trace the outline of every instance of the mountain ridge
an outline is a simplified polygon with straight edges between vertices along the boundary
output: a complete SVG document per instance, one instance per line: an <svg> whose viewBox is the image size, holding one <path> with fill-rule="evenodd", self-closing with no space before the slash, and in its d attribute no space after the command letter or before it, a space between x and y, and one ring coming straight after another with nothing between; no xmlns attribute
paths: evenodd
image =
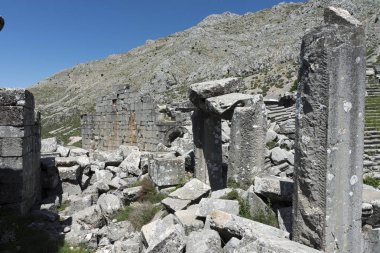
<svg viewBox="0 0 380 253"><path fill-rule="evenodd" d="M109 94L114 86L128 84L136 88L142 93L149 93L161 104L169 101L186 99L186 93L188 85L206 80L236 76L244 79L248 93L262 93L272 98L289 90L297 78L299 50L303 35L312 28L322 24L323 20L323 7L330 5L340 6L347 9L367 25L369 56L374 62L380 54L379 41L380 32L378 19L380 6L379 0L329 1L318 1L314 0L306 3L283 3L262 11L240 15L227 12L208 16L195 26L154 41L148 41L143 45L123 54L114 54L100 60L80 64L49 77L30 88L35 96L38 110L42 112L44 128L48 130L71 124L73 128L78 127L79 114L93 111L96 97Z"/></svg>

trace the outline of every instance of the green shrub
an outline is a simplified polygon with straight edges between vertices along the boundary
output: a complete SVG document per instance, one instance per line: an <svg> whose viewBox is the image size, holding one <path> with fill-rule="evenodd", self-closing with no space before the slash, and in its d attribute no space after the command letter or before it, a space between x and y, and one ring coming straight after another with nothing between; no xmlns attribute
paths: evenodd
<svg viewBox="0 0 380 253"><path fill-rule="evenodd" d="M155 186L153 182L150 178L144 178L141 182L141 191L139 192L138 199L141 202L147 201L154 204L154 203L158 203L162 201L163 199L167 197L167 195L156 191Z"/></svg>
<svg viewBox="0 0 380 253"><path fill-rule="evenodd" d="M82 246L77 247L73 247L65 243L58 251L58 253L85 253L94 252L92 251L91 251Z"/></svg>
<svg viewBox="0 0 380 253"><path fill-rule="evenodd" d="M294 92L298 90L298 80L295 80L293 83L293 84L290 89L289 91L292 92Z"/></svg>
<svg viewBox="0 0 380 253"><path fill-rule="evenodd" d="M229 179L228 177L227 184L228 188L234 188L232 189L240 188L240 185L237 181L230 177Z"/></svg>
<svg viewBox="0 0 380 253"><path fill-rule="evenodd" d="M265 211L261 209L254 213L253 212L251 219L258 222L269 225L270 226L277 227L277 228L279 227L277 218L275 214L271 212L265 212Z"/></svg>
<svg viewBox="0 0 380 253"><path fill-rule="evenodd" d="M375 188L379 188L380 184L380 180L373 177L368 176L364 178L363 181L364 184L372 186Z"/></svg>
<svg viewBox="0 0 380 253"><path fill-rule="evenodd" d="M278 144L274 141L268 141L270 142L266 143L266 145L269 150L274 149L272 148L276 147L276 144Z"/></svg>
<svg viewBox="0 0 380 253"><path fill-rule="evenodd" d="M118 221L122 221L127 220L131 222L135 229L140 230L142 226L143 226L149 223L158 211L162 209L162 205L155 205L149 202L145 202L139 204L135 206L129 206L125 207L122 211L118 213L115 217Z"/></svg>

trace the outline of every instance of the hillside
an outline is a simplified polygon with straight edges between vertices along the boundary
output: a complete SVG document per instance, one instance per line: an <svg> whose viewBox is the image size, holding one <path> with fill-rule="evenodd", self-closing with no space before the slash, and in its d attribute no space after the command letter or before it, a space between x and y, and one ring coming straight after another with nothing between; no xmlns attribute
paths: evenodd
<svg viewBox="0 0 380 253"><path fill-rule="evenodd" d="M185 99L188 85L199 81L234 76L244 77L248 92L258 92L268 96L275 96L290 89L297 77L299 50L302 36L310 29L321 24L323 17L323 6L334 4L346 8L367 25L368 41L368 60L374 62L378 60L380 35L380 0L322 1L313 0L303 4L296 3L280 4L270 9L243 15L228 13L217 15L211 15L194 27L154 41L149 41L144 45L124 54L112 55L104 59L74 66L42 81L30 88L35 96L38 109L42 114L45 137L53 129L62 128L56 133L69 131L79 127L79 114L93 111L96 97L111 93L113 85L128 84L137 87L144 93L151 93L160 102Z"/></svg>

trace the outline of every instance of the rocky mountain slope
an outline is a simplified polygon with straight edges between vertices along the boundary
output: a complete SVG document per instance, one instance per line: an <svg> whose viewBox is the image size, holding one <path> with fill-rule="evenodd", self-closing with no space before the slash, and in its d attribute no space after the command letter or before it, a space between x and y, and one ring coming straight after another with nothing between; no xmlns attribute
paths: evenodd
<svg viewBox="0 0 380 253"><path fill-rule="evenodd" d="M380 0L338 0L334 1L322 0L312 0L306 3L295 3L281 4L259 12L240 15L229 13L209 16L194 27L154 41L149 41L144 45L124 54L113 55L101 60L78 65L63 71L36 84L29 89L34 93L38 108L42 113L45 137L47 132L58 128L70 132L79 126L79 114L93 111L96 97L110 93L114 85L129 84L139 89L143 93L151 93L160 102L185 99L188 85L200 81L235 76L243 77L249 93L262 93L268 96L275 96L290 89L297 78L299 50L302 36L310 29L321 24L323 19L323 7L327 5L337 5L347 9L366 24L368 36L368 60L372 62L379 61L380 49L379 45L380 37Z"/></svg>

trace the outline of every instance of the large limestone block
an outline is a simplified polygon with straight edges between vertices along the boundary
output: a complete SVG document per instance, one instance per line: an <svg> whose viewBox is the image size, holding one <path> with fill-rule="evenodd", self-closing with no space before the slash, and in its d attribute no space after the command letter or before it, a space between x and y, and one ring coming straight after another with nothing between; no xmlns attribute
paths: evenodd
<svg viewBox="0 0 380 253"><path fill-rule="evenodd" d="M81 225L89 229L95 228L99 228L103 226L105 221L100 207L98 205L94 205L94 206L89 207L76 213L72 216L73 222L79 223Z"/></svg>
<svg viewBox="0 0 380 253"><path fill-rule="evenodd" d="M255 238L259 238L265 235L267 235L278 239L283 238L289 238L289 233L273 227L257 222L221 211L215 209L208 217L207 215L206 223L209 223L211 228L219 232L223 239L227 239L228 240L232 237L243 238L241 237L249 236Z"/></svg>
<svg viewBox="0 0 380 253"><path fill-rule="evenodd" d="M142 227L141 232L142 237L144 245L146 248L146 252L154 253L165 252L182 252L185 246L185 233L183 227L175 216L170 214L163 218L150 223Z"/></svg>
<svg viewBox="0 0 380 253"><path fill-rule="evenodd" d="M79 181L82 175L82 170L79 165L73 165L75 166L67 167L57 167L59 174L61 180L65 181L69 181L75 183L79 183Z"/></svg>
<svg viewBox="0 0 380 253"><path fill-rule="evenodd" d="M264 196L271 199L281 201L292 201L293 193L293 182L291 179L287 178L278 177L273 176L269 176L265 177L256 177L255 180L254 192Z"/></svg>
<svg viewBox="0 0 380 253"><path fill-rule="evenodd" d="M168 197L161 201L161 202L169 211L174 212L185 209L187 207L191 204L191 200L175 199L177 198L175 198Z"/></svg>
<svg viewBox="0 0 380 253"><path fill-rule="evenodd" d="M119 149L111 151L100 151L94 152L93 157L94 160L100 162L104 162L106 166L119 166L124 159L123 154L123 152Z"/></svg>
<svg viewBox="0 0 380 253"><path fill-rule="evenodd" d="M233 179L243 185L248 186L252 184L255 176L267 175L265 168L265 159L267 124L266 109L261 95L255 95L251 105L246 107L239 107L235 108L232 120L230 148L229 152L228 177Z"/></svg>
<svg viewBox="0 0 380 253"><path fill-rule="evenodd" d="M167 158L153 158L150 162L149 171L148 169L149 175L154 183L159 187L164 186L170 186L179 184L184 178L186 173L185 168L185 158L180 156L180 157L171 158L165 159Z"/></svg>
<svg viewBox="0 0 380 253"><path fill-rule="evenodd" d="M53 153L57 151L58 145L57 138L55 137L53 137L51 138L42 139L41 142L41 153Z"/></svg>
<svg viewBox="0 0 380 253"><path fill-rule="evenodd" d="M206 111L224 119L228 120L232 119L233 112L235 107L247 107L251 106L254 102L255 96L246 94L238 93L232 93L219 96L207 98L205 104Z"/></svg>
<svg viewBox="0 0 380 253"><path fill-rule="evenodd" d="M124 155L127 154L127 156L122 162L119 166L122 170L122 171L126 172L131 175L136 176L140 176L142 173L141 169L139 168L141 156L141 152L137 149L133 149L128 152L128 154L125 150L123 153Z"/></svg>
<svg viewBox="0 0 380 253"><path fill-rule="evenodd" d="M197 219L196 213L197 209L187 209L185 210L180 210L175 212L175 215L178 219L184 228L185 230L186 235L189 235L191 232L203 229L204 225L204 222L201 220Z"/></svg>
<svg viewBox="0 0 380 253"><path fill-rule="evenodd" d="M199 204L199 208L195 214L199 217L204 217L204 218L215 210L219 210L228 213L236 215L240 214L239 213L239 205L238 201L234 200L217 199L209 198L202 198Z"/></svg>
<svg viewBox="0 0 380 253"><path fill-rule="evenodd" d="M285 201L289 202L292 201L293 191L293 182L291 179L272 176L269 176L265 177L261 177L263 178L257 177L255 179L254 189L255 193L256 193L260 194L273 200L281 201Z"/></svg>
<svg viewBox="0 0 380 253"><path fill-rule="evenodd" d="M360 252L362 202L362 188L364 133L366 49L365 34L365 26L351 16L348 11L331 7L325 10L325 25L311 31L302 38L300 80L296 117L295 162L294 183L295 181L293 236L294 240L327 252L335 251L349 253Z"/></svg>
<svg viewBox="0 0 380 253"><path fill-rule="evenodd" d="M218 96L239 91L242 87L242 83L241 79L237 78L228 78L226 79L216 80L193 84L190 86L189 95L190 100L194 105L204 109L204 103L205 99L212 97Z"/></svg>
<svg viewBox="0 0 380 253"><path fill-rule="evenodd" d="M72 148L70 151L69 156L72 157L87 156L89 155L89 151L85 149L79 148Z"/></svg>
<svg viewBox="0 0 380 253"><path fill-rule="evenodd" d="M207 229L199 231L195 231L190 234L187 239L186 250L187 253L218 253L222 252L221 242L221 238L217 232L213 230L212 230Z"/></svg>
<svg viewBox="0 0 380 253"><path fill-rule="evenodd" d="M202 197L209 193L211 189L209 185L207 185L199 180L197 179L191 179L191 180L184 185L184 186L169 194L169 197L176 199L189 200L193 202L198 200Z"/></svg>
<svg viewBox="0 0 380 253"><path fill-rule="evenodd" d="M34 97L32 93L27 90L23 89L22 89L1 88L0 89L0 106L21 106L29 108L34 108Z"/></svg>
<svg viewBox="0 0 380 253"><path fill-rule="evenodd" d="M99 198L97 202L97 204L100 208L105 216L111 216L117 212L122 209L123 205L121 199L115 195L113 194L109 194L105 193L107 194L102 194Z"/></svg>

